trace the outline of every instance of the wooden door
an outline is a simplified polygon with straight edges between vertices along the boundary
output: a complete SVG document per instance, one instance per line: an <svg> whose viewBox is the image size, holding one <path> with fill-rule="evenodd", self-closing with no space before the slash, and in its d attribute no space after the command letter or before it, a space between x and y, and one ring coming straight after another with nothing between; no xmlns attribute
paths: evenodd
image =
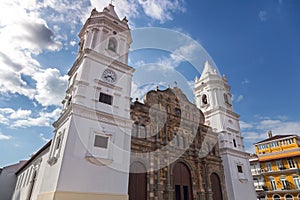
<svg viewBox="0 0 300 200"><path fill-rule="evenodd" d="M175 199L178 200L192 200L192 194L191 179L190 172L187 166L184 164L180 162L178 163L176 163L173 169L173 176L175 195Z"/></svg>
<svg viewBox="0 0 300 200"><path fill-rule="evenodd" d="M129 175L129 186L128 188L129 200L146 200L147 198L147 178L146 169L142 163L138 162L135 162L131 164L130 169L131 173ZM135 172L145 172L143 173L133 173Z"/></svg>
<svg viewBox="0 0 300 200"><path fill-rule="evenodd" d="M213 195L213 200L223 200L222 193L222 192L219 176L217 174L213 173L212 173L210 177L211 182L211 186Z"/></svg>

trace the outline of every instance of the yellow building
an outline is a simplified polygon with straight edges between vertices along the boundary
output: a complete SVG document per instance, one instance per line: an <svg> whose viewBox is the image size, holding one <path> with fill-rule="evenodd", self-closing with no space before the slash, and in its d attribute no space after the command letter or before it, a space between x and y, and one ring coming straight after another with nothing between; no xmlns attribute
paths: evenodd
<svg viewBox="0 0 300 200"><path fill-rule="evenodd" d="M254 144L260 165L265 184L264 189L268 200L300 200L300 137L297 135L280 135L272 136L272 132L269 132L269 138Z"/></svg>

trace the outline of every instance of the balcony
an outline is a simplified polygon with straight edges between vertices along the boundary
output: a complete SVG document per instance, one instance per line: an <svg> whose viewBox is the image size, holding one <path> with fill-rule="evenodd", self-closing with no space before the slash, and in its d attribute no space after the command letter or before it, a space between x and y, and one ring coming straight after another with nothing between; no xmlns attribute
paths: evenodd
<svg viewBox="0 0 300 200"><path fill-rule="evenodd" d="M251 172L252 176L259 175L261 175L262 171L262 169L258 168L254 169L251 169Z"/></svg>
<svg viewBox="0 0 300 200"><path fill-rule="evenodd" d="M261 174L268 175L276 174L281 173L279 174L292 173L296 173L300 175L300 169L294 168L288 168L282 167L277 170L271 171L270 171L267 169L263 169L261 170Z"/></svg>
<svg viewBox="0 0 300 200"><path fill-rule="evenodd" d="M255 190L258 191L265 191L265 187L267 186L263 185L253 185L255 186Z"/></svg>

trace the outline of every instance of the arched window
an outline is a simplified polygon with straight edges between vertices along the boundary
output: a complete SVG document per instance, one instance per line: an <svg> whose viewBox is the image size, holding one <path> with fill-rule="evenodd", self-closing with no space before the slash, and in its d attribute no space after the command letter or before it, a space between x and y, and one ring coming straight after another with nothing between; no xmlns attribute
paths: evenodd
<svg viewBox="0 0 300 200"><path fill-rule="evenodd" d="M180 148L184 148L184 140L183 136L178 136L178 147Z"/></svg>
<svg viewBox="0 0 300 200"><path fill-rule="evenodd" d="M228 96L225 92L224 94L224 99L225 103L229 104Z"/></svg>
<svg viewBox="0 0 300 200"><path fill-rule="evenodd" d="M92 38L93 36L91 48L94 49L96 47L98 39L99 30L97 29L93 29L93 34Z"/></svg>
<svg viewBox="0 0 300 200"><path fill-rule="evenodd" d="M139 126L139 138L146 138L146 127L144 125L140 125L142 126Z"/></svg>
<svg viewBox="0 0 300 200"><path fill-rule="evenodd" d="M293 196L289 194L286 194L285 196L285 200L294 200Z"/></svg>
<svg viewBox="0 0 300 200"><path fill-rule="evenodd" d="M298 199L300 199L300 193L298 196Z"/></svg>
<svg viewBox="0 0 300 200"><path fill-rule="evenodd" d="M117 50L117 40L113 37L112 36L109 40L108 47L108 49L114 52L118 51Z"/></svg>
<svg viewBox="0 0 300 200"><path fill-rule="evenodd" d="M208 101L207 96L208 95L204 94L202 96L202 102L204 105L208 104Z"/></svg>
<svg viewBox="0 0 300 200"><path fill-rule="evenodd" d="M276 193L273 197L273 200L280 200L281 199L279 195L277 194Z"/></svg>
<svg viewBox="0 0 300 200"><path fill-rule="evenodd" d="M137 137L137 132L138 134L137 127L137 123L133 123L132 128L132 137Z"/></svg>

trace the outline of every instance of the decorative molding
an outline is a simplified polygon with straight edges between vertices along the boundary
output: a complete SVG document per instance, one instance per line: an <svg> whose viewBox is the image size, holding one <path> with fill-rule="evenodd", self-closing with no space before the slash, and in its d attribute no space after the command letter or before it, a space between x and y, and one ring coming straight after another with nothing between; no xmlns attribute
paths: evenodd
<svg viewBox="0 0 300 200"><path fill-rule="evenodd" d="M122 88L113 84L111 84L107 82L105 82L99 79L94 79L95 81L95 83L99 84L93 87L96 89L100 90L104 87L100 87L103 86L110 88L110 89L115 90L122 91Z"/></svg>
<svg viewBox="0 0 300 200"><path fill-rule="evenodd" d="M91 154L88 151L85 156L85 159L91 163L96 165L99 166L106 166L112 163L113 161L113 159L109 159L105 158L95 157Z"/></svg>

